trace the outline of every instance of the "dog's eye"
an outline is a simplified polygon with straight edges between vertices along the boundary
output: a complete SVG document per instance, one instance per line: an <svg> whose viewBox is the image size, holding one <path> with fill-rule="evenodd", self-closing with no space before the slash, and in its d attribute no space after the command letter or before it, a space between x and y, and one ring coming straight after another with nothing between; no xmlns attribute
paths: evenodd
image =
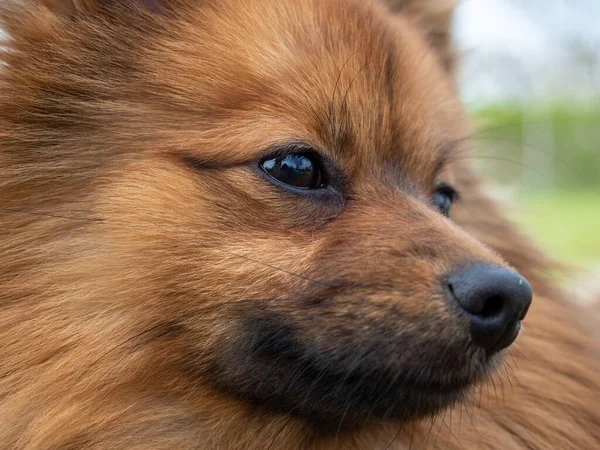
<svg viewBox="0 0 600 450"><path fill-rule="evenodd" d="M451 206L457 195L456 191L453 188L446 184L440 184L436 189L433 195L433 203L436 207L444 216L449 217Z"/></svg>
<svg viewBox="0 0 600 450"><path fill-rule="evenodd" d="M323 168L319 161L317 156L306 152L290 153L267 159L261 162L260 167L272 178L286 185L299 189L307 190L314 189L324 189L326 185Z"/></svg>

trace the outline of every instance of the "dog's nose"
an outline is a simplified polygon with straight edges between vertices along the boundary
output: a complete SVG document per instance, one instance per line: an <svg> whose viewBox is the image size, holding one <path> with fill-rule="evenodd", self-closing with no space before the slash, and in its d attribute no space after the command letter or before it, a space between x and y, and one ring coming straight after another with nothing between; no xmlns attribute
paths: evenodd
<svg viewBox="0 0 600 450"><path fill-rule="evenodd" d="M488 355L508 347L516 338L520 329L520 322L525 316L532 301L532 288L526 279L514 271L498 266L481 263L464 268L447 277L446 285L459 306L468 316L471 323L470 331L472 339L475 344L484 348Z"/></svg>

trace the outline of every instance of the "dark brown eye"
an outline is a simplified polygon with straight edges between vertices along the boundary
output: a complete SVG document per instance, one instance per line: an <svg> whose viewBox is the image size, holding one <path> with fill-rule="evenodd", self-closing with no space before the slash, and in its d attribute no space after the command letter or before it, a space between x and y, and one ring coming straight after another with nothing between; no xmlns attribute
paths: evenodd
<svg viewBox="0 0 600 450"><path fill-rule="evenodd" d="M290 153L264 160L260 166L267 174L276 180L286 185L299 189L309 190L312 189L322 189L326 187L322 166L315 155L304 153Z"/></svg>
<svg viewBox="0 0 600 450"><path fill-rule="evenodd" d="M433 195L433 203L436 207L444 216L449 217L451 207L453 202L457 196L456 192L453 188L446 184L440 184L436 189Z"/></svg>

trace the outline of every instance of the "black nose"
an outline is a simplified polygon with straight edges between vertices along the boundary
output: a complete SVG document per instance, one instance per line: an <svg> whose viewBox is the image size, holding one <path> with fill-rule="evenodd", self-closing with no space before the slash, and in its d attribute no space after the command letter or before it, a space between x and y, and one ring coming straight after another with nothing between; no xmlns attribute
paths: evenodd
<svg viewBox="0 0 600 450"><path fill-rule="evenodd" d="M476 264L462 269L447 277L446 284L457 303L468 316L471 322L471 336L474 343L484 348L489 355L509 346L516 338L520 329L520 322L525 316L532 300L532 288L525 278L513 271L499 266L484 264Z"/></svg>

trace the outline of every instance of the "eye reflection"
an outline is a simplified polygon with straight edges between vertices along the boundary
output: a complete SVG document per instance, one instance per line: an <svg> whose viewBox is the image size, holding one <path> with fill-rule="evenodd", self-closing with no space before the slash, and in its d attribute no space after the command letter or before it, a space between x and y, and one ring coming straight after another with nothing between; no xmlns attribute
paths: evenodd
<svg viewBox="0 0 600 450"><path fill-rule="evenodd" d="M268 175L282 183L300 189L321 189L326 187L323 181L323 172L321 166L316 160L315 156L303 153L290 153L279 157L268 159L262 162L260 166Z"/></svg>

